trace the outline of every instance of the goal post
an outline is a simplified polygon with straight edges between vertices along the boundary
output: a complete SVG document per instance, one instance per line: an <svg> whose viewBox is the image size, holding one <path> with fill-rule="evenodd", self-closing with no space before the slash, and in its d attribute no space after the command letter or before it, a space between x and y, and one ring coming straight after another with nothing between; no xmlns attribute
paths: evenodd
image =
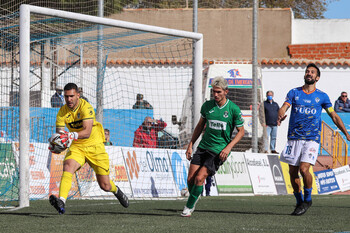
<svg viewBox="0 0 350 233"><path fill-rule="evenodd" d="M156 34L186 39L194 41L192 59L188 62L192 65L193 83L193 122L198 122L200 115L200 108L203 100L202 93L203 40L203 34L185 31L134 23L111 19L92 16L76 13L23 4L20 8L19 41L19 46L20 50L19 57L20 64L19 65L20 74L19 85L20 102L19 107L19 163L19 206L24 207L29 206L30 186L29 188L30 178L29 168L30 164L29 158L31 134L30 123L30 86L31 62L31 18L32 14L61 18L71 20L110 27L134 30L138 32L156 33ZM161 40L155 42L150 39L146 39L141 42L148 41L152 44L161 43L167 39ZM98 107L98 101L94 100L95 108ZM71 66L62 71L62 73L66 72ZM79 60L82 64L82 55ZM143 47L140 45L135 45L135 47ZM40 64L43 66L46 64Z"/></svg>

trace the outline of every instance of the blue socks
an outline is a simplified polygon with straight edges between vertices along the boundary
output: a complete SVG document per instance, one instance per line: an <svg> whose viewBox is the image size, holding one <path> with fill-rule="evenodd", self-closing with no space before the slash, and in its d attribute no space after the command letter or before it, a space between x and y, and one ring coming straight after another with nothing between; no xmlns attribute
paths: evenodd
<svg viewBox="0 0 350 233"><path fill-rule="evenodd" d="M301 205L304 201L304 199L302 191L301 191L298 193L294 192L294 195L296 199L297 205L296 203L297 206ZM310 197L311 199L311 196Z"/></svg>
<svg viewBox="0 0 350 233"><path fill-rule="evenodd" d="M308 189L304 187L304 199L306 202L310 202L311 200L311 198L312 188Z"/></svg>

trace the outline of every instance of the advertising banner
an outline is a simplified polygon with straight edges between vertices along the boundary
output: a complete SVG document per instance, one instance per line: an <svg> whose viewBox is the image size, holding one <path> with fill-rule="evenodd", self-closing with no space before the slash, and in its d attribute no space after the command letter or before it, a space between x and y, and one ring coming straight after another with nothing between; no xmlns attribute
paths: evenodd
<svg viewBox="0 0 350 233"><path fill-rule="evenodd" d="M49 184L49 189L46 195L50 195L52 194L58 196L59 196L59 188L61 179L63 172L63 163L66 152L67 151L64 151L59 154L53 153L48 150L47 149L47 143L46 145L46 151L41 153L47 153L47 158L48 158L46 162L49 174L49 178L48 181L50 182L44 182ZM79 188L76 177L77 176L73 175L72 186L70 190L68 195L68 199L73 197L77 198L81 196L80 193Z"/></svg>
<svg viewBox="0 0 350 233"><path fill-rule="evenodd" d="M188 171L190 164L189 160L186 159L185 150L167 150L167 153L170 159L172 172L177 187L178 195L180 195L181 190L185 188L187 188L187 183Z"/></svg>
<svg viewBox="0 0 350 233"><path fill-rule="evenodd" d="M0 196L5 200L18 200L18 187L19 183L18 168L18 161L19 160L15 159L15 154L12 152L16 149L13 148L11 143L0 143Z"/></svg>
<svg viewBox="0 0 350 233"><path fill-rule="evenodd" d="M285 181L288 194L293 194L293 189L290 180L289 169L289 165L286 163L280 161L281 166L282 168L283 174ZM313 178L313 182L312 187L313 187L312 192L312 194L318 194L317 187L315 180L315 178ZM302 190L304 186L302 177L301 176L299 172L300 182L301 180L301 184ZM310 166L310 173L315 177L312 166Z"/></svg>
<svg viewBox="0 0 350 233"><path fill-rule="evenodd" d="M164 149L136 148L128 147L123 147L122 150L126 165L134 197L156 197L177 197L178 193L178 188L176 187L174 179L170 161L166 150Z"/></svg>
<svg viewBox="0 0 350 233"><path fill-rule="evenodd" d="M38 199L47 198L49 191L49 185L48 185L50 178L50 173L47 167L48 157L42 155L48 155L49 153L48 147L47 143L34 143L30 146L29 157L29 163L30 181L29 185L30 191L30 199Z"/></svg>
<svg viewBox="0 0 350 233"><path fill-rule="evenodd" d="M219 194L222 193L252 193L253 191L252 185L250 179L243 152L231 152L230 156L227 159L224 164L220 167L215 176L216 181Z"/></svg>
<svg viewBox="0 0 350 233"><path fill-rule="evenodd" d="M283 175L282 169L280 164L279 157L277 154L269 154L267 155L270 166L271 171L278 195L283 195L287 194L286 186Z"/></svg>
<svg viewBox="0 0 350 233"><path fill-rule="evenodd" d="M130 187L125 164L124 161L121 147L113 146L105 146L106 151L109 155L110 171L109 177L114 183L116 185L121 188L121 189L129 198L132 194L131 187ZM114 194L110 192L105 192L100 188L96 179L96 176L92 169L86 164L81 170L80 168L81 174L77 177L79 177L79 184L85 183L88 188L86 193L85 189L82 193L85 197L108 197L115 198Z"/></svg>
<svg viewBox="0 0 350 233"><path fill-rule="evenodd" d="M334 173L339 186L341 192L345 191L350 190L350 170L349 165L347 165L345 166L333 169L333 171Z"/></svg>
<svg viewBox="0 0 350 233"><path fill-rule="evenodd" d="M320 194L325 194L335 192L340 190L334 173L332 169L327 169L329 170L326 170L314 172L315 176L316 183L319 195Z"/></svg>
<svg viewBox="0 0 350 233"><path fill-rule="evenodd" d="M275 185L271 171L269 161L266 154L250 153L245 153L245 158L248 169L250 176L251 181L253 186L254 194L265 195L277 194L276 186Z"/></svg>

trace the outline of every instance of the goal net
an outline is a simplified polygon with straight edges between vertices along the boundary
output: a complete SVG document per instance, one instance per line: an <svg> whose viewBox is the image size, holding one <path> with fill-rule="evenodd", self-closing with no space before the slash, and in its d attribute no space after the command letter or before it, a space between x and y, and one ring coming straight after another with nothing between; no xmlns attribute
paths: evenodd
<svg viewBox="0 0 350 233"><path fill-rule="evenodd" d="M81 95L94 107L97 119L109 130L111 145L105 146L110 158L110 178L131 198L179 198L181 188L186 187L188 163L185 158L183 147L187 138L180 138L179 131L183 106L192 83L199 87L191 90L193 99L189 114L191 118L185 122L189 124L199 119L199 111L202 100L201 93L202 52L202 34L155 27L26 5L22 5L20 12L7 17L7 24L0 29L4 39L1 45L1 111L1 165L5 168L0 184L0 206L16 205L25 206L29 204L28 200L47 199L49 195L58 193L63 161L65 153L55 154L49 152L47 140L55 131L56 115L59 109L52 102L52 96L69 82L76 83L81 89ZM99 189L95 175L86 163L74 176L69 198L113 198L114 196ZM157 132L153 148L142 148L134 140L135 130L144 130L143 123L147 116L153 119Z"/></svg>

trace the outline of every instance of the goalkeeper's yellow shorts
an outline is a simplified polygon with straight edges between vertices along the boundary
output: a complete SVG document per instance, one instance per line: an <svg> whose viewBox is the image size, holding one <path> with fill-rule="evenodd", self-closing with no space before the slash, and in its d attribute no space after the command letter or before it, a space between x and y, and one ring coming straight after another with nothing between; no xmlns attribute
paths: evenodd
<svg viewBox="0 0 350 233"><path fill-rule="evenodd" d="M101 143L94 145L85 147L81 146L76 146L73 144L69 149L65 157L64 161L69 159L73 159L81 165L81 167L87 162L95 172L96 174L101 175L109 175L110 172L109 167L109 157L106 151L103 143Z"/></svg>

